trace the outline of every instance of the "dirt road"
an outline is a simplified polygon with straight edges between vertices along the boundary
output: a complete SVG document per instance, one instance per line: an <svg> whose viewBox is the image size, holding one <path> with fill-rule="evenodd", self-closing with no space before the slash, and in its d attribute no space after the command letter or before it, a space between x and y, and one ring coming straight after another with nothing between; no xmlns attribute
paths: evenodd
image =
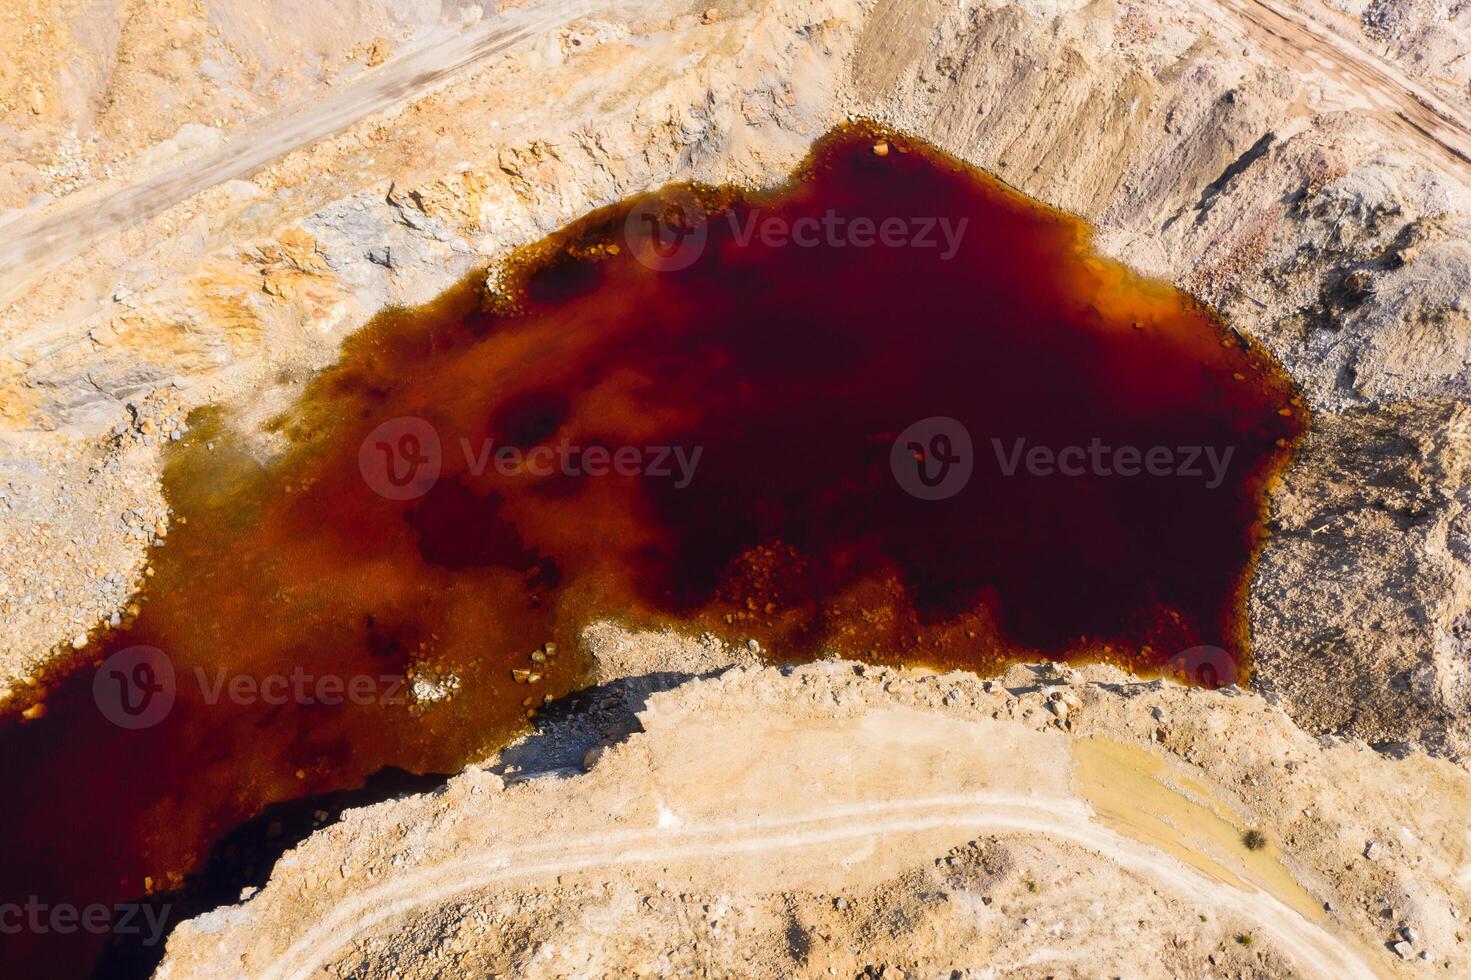
<svg viewBox="0 0 1471 980"><path fill-rule="evenodd" d="M980 792L976 794L880 801L829 808L773 819L651 829L512 847L493 847L463 859L402 876L336 905L259 975L267 980L293 980L314 977L346 943L375 927L418 909L448 903L477 889L510 880L536 883L562 874L636 865L658 866L667 874L680 863L759 858L766 853L787 850L831 851L846 842L881 839L891 846L904 837L949 829L969 834L1032 832L1075 843L1196 903L1252 921L1296 961L1303 974L1333 980L1377 977L1377 973L1334 936L1269 893L1243 891L1199 873L1172 858L1094 823L1090 809L1076 800Z"/></svg>
<svg viewBox="0 0 1471 980"><path fill-rule="evenodd" d="M1298 66L1303 76L1323 75L1361 97L1369 108L1391 128L1406 132L1411 144L1432 148L1438 162L1471 172L1471 123L1465 113L1387 60L1332 28L1326 21L1279 0L1203 0L1202 9L1228 13L1287 64Z"/></svg>
<svg viewBox="0 0 1471 980"><path fill-rule="evenodd" d="M638 715L645 730L599 757L589 772L561 766L505 788L484 770L469 770L441 792L366 812L300 847L259 896L175 933L159 978L249 974L273 980L319 976L355 961L356 951L393 938L453 927L435 918L451 908L533 919L531 943L578 949L577 927L551 928L522 901L531 895L567 895L626 881L637 895L683 892L727 896L737 905L787 893L860 896L920 866L956 864L945 856L990 838L1035 841L1054 880L1025 888L1055 918L1078 924L1109 902L1120 916L1157 920L1180 943L1218 944L1221 938L1182 938L1200 928L1254 936L1296 975L1337 979L1381 976L1383 963L1286 869L1294 859L1272 848L1250 852L1242 843L1239 808L1205 777L1161 752L1107 738L1070 738L1009 720L958 717L900 706L857 710L851 698L865 686L844 686L851 672L816 665L800 680L784 681L789 697L756 705L747 699L755 673L732 674L708 688L663 697ZM1008 902L999 883L947 883L957 930L969 929ZM598 970L575 955L545 968L550 976ZM1099 951L1124 966L1138 950ZM1153 912L1137 905L1143 896L1162 896ZM501 934L481 916L474 928Z"/></svg>
<svg viewBox="0 0 1471 980"><path fill-rule="evenodd" d="M7 227L0 243L0 305L14 301L32 283L106 237L152 217L195 194L229 180L247 178L287 153L340 131L364 118L415 100L467 68L567 22L586 11L590 5L579 0L558 0L499 16L472 29L391 60L356 83L322 97L314 97L251 124L205 158L174 166L98 199L63 200L36 218L20 218Z"/></svg>

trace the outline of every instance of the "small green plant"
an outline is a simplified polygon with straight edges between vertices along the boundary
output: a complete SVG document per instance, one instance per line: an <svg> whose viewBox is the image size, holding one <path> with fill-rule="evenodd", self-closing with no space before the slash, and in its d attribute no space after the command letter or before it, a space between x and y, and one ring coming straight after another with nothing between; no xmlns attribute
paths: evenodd
<svg viewBox="0 0 1471 980"><path fill-rule="evenodd" d="M1266 837L1259 831L1255 829L1249 829L1242 836L1241 840L1245 847L1250 850L1255 851L1263 849L1266 845L1267 841Z"/></svg>
<svg viewBox="0 0 1471 980"><path fill-rule="evenodd" d="M1252 946L1254 942L1254 936L1250 933L1243 933L1235 936L1235 941L1243 947L1248 947Z"/></svg>

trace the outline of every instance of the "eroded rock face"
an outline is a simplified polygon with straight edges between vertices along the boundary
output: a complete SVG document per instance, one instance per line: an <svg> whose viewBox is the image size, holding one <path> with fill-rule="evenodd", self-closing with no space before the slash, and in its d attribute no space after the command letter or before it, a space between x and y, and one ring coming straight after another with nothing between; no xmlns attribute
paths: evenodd
<svg viewBox="0 0 1471 980"><path fill-rule="evenodd" d="M1275 499L1275 534L1261 561L1251 602L1260 683L1286 697L1299 717L1324 730L1349 733L1372 742L1414 741L1455 756L1466 752L1471 691L1471 536L1471 413L1462 401L1416 400L1322 416Z"/></svg>

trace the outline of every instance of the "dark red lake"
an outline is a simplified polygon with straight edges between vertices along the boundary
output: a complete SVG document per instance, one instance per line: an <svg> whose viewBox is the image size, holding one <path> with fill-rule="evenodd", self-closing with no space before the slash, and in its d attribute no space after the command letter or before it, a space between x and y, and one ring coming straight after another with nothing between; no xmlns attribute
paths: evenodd
<svg viewBox="0 0 1471 980"><path fill-rule="evenodd" d="M514 284L492 299L468 283L427 309L389 313L358 334L280 426L290 448L275 460L257 460L219 412L204 412L168 458L166 486L177 517L133 618L104 636L47 689L43 717L0 721L0 761L11 791L0 825L0 903L113 904L177 886L221 835L270 803L355 786L383 767L449 772L526 725L528 709L580 682L579 630L599 617L756 640L783 660L826 654L987 670L1020 658L1104 658L1147 670L1200 645L1226 650L1223 671L1246 669L1245 589L1263 532L1264 490L1307 424L1282 371L1188 297L1091 254L1089 229L918 143L855 126L826 138L792 185L767 195L680 188L597 212L520 257ZM85 976L106 938L28 929L0 936L6 975ZM107 716L147 706L171 668L173 704L148 727L122 728ZM417 703L404 681L411 677L451 696ZM543 664L529 658L547 642L558 648ZM159 653L107 659L139 645Z"/></svg>

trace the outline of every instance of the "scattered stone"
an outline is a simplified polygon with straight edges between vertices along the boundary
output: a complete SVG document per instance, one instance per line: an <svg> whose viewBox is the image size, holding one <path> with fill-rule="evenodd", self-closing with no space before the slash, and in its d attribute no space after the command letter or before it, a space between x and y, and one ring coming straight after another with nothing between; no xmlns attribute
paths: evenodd
<svg viewBox="0 0 1471 980"><path fill-rule="evenodd" d="M370 42L366 55L366 63L369 68L375 68L380 66L388 60L391 54L391 43L387 37L379 35Z"/></svg>

